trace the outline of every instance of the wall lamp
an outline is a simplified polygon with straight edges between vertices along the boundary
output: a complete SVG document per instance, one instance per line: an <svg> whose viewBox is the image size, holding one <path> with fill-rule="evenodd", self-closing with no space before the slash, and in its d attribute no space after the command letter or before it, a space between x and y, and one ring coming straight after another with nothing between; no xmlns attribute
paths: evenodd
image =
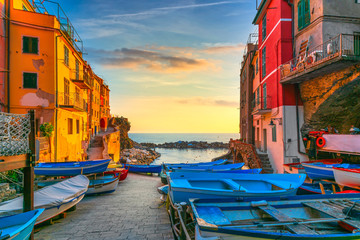
<svg viewBox="0 0 360 240"><path fill-rule="evenodd" d="M282 118L271 118L271 120L269 124L269 126L275 126L274 122L272 121L278 121L279 125L282 125Z"/></svg>

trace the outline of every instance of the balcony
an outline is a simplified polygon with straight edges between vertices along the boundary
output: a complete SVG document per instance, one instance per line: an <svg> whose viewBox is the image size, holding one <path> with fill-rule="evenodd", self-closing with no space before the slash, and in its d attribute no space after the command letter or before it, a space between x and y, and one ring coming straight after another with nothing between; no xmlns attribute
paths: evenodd
<svg viewBox="0 0 360 240"><path fill-rule="evenodd" d="M272 97L268 96L265 98L259 98L252 101L252 115L264 115L270 113L271 113L271 98Z"/></svg>
<svg viewBox="0 0 360 240"><path fill-rule="evenodd" d="M285 63L280 66L281 76L280 82L285 84L298 83L340 70L352 65L360 61L360 36L347 34L341 34L331 39L322 44L307 51L306 54L299 56Z"/></svg>
<svg viewBox="0 0 360 240"><path fill-rule="evenodd" d="M80 72L75 70L71 70L70 74L70 78L72 82L78 86L79 88L84 89L91 89L91 86L89 77L87 73L80 74Z"/></svg>
<svg viewBox="0 0 360 240"><path fill-rule="evenodd" d="M75 93L58 93L58 101L59 107L70 111L79 112L87 112L88 108L88 105L86 99L82 98L83 97L79 94Z"/></svg>
<svg viewBox="0 0 360 240"><path fill-rule="evenodd" d="M75 49L80 53L84 53L83 44L83 43L80 37L71 23L69 19L61 7L59 3L48 0L43 1L39 0L31 1L36 13L51 15L52 15L56 17L60 24L60 29L65 36L71 41Z"/></svg>

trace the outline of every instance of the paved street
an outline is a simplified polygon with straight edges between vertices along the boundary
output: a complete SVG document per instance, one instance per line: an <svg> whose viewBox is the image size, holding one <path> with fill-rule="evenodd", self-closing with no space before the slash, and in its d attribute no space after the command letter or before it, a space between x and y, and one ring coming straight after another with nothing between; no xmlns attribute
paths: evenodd
<svg viewBox="0 0 360 240"><path fill-rule="evenodd" d="M85 197L77 206L76 211L68 213L66 218L55 221L55 225L49 225L40 228L40 231L35 234L35 240L47 240L51 239L62 240L68 240L89 239L93 240L102 239L145 239L164 240L172 239L171 228L165 206L158 208L161 202L156 188L161 185L160 179L156 176L150 176L133 174L129 174L126 180L120 183L116 192L109 194L89 197Z"/></svg>

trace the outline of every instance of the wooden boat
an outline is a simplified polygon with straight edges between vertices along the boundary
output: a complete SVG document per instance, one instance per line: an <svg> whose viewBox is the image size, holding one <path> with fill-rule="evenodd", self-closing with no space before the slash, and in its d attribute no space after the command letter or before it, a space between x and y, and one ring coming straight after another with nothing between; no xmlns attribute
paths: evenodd
<svg viewBox="0 0 360 240"><path fill-rule="evenodd" d="M334 180L334 176L332 168L337 166L340 164L327 163L318 162L314 163L303 163L302 165L304 168L309 178L313 180Z"/></svg>
<svg viewBox="0 0 360 240"><path fill-rule="evenodd" d="M109 168L102 174L106 175L110 175L119 174L119 181L122 181L126 179L128 174L128 169L124 168L117 168L113 169Z"/></svg>
<svg viewBox="0 0 360 240"><path fill-rule="evenodd" d="M129 164L124 165L128 168L130 172L139 173L160 173L162 168L162 166L160 165L141 165Z"/></svg>
<svg viewBox="0 0 360 240"><path fill-rule="evenodd" d="M34 208L37 209L44 208L45 210L38 218L35 224L38 224L45 221L50 219L74 206L83 199L84 195L88 188L89 180L86 176L82 175L78 175L78 176L71 178L65 180L49 186L43 188L34 192ZM12 212L17 213L22 211L23 207L23 197L18 197L18 198L4 202L0 204L0 212Z"/></svg>
<svg viewBox="0 0 360 240"><path fill-rule="evenodd" d="M91 179L90 182L88 189L85 194L86 195L91 195L100 194L111 193L115 191L118 185L119 179L119 175L116 175L115 177L112 175L106 175L108 176L98 177L95 179Z"/></svg>
<svg viewBox="0 0 360 240"><path fill-rule="evenodd" d="M318 194L323 194L319 183L304 183L298 188L297 195ZM332 188L332 184L328 183L322 183L324 188L325 194L332 194L333 192Z"/></svg>
<svg viewBox="0 0 360 240"><path fill-rule="evenodd" d="M190 166L192 167L197 166L212 166L225 164L228 160L226 159L220 159L215 161L209 162L205 162L189 163L176 163L172 164L167 163L163 165L167 166L175 167Z"/></svg>
<svg viewBox="0 0 360 240"><path fill-rule="evenodd" d="M45 209L39 209L31 211L22 213L10 216L2 217L0 219L0 239L24 240L29 239L35 223L37 219L44 210Z"/></svg>
<svg viewBox="0 0 360 240"><path fill-rule="evenodd" d="M230 170L214 170L216 171L210 170L209 170L205 172L215 173L228 173L247 174L260 174L262 170L261 168L258 168L254 169L248 169ZM168 184L167 177L167 173L162 171L160 174L162 184ZM203 172L205 171L198 171L191 169L180 169L182 170L177 170L174 172Z"/></svg>
<svg viewBox="0 0 360 240"><path fill-rule="evenodd" d="M355 187L360 187L360 164L342 164L333 167L333 171L336 183L342 186Z"/></svg>
<svg viewBox="0 0 360 240"><path fill-rule="evenodd" d="M34 168L34 172L36 175L53 176L69 176L84 175L104 172L107 168L110 161L110 158L105 160L84 161L82 162L64 162L44 163L40 163Z"/></svg>
<svg viewBox="0 0 360 240"><path fill-rule="evenodd" d="M192 171L196 172L213 171L211 172L224 171L238 170L240 169L246 164L244 163L234 163L236 164L218 165L213 165L207 166L209 165L193 166L185 166L187 165L181 166L166 166L166 171L170 171L174 172L179 171L185 171L192 172Z"/></svg>
<svg viewBox="0 0 360 240"><path fill-rule="evenodd" d="M170 172L168 175L168 180L170 188L170 195L172 202L176 203L183 202L188 202L188 198L220 198L239 197L260 196L264 197L275 196L284 196L295 195L298 187L304 182L306 175L304 174L242 174L220 173L198 173L176 172Z"/></svg>
<svg viewBox="0 0 360 240"><path fill-rule="evenodd" d="M296 240L311 239L333 239L337 240L360 239L360 225L357 215L359 210L358 204L360 200L360 194L334 194L332 195L312 195L287 197L287 199L271 198L265 200L253 199L238 200L234 199L230 201L199 199L194 199L190 200L193 214L196 220L195 239L225 239L229 240L238 239L246 240L265 239L292 239Z"/></svg>
<svg viewBox="0 0 360 240"><path fill-rule="evenodd" d="M301 173L305 173L305 170L303 166L302 167L302 163L310 163L321 162L331 164L338 164L342 163L342 159L322 159L320 160L312 161L308 161L297 163L293 163L283 164L284 170L285 172L290 173L294 173L296 174Z"/></svg>

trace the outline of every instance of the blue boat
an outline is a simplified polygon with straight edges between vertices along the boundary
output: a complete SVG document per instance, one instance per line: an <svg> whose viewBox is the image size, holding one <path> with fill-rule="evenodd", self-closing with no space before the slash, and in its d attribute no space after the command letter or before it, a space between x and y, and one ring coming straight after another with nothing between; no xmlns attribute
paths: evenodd
<svg viewBox="0 0 360 240"><path fill-rule="evenodd" d="M328 180L334 180L334 174L332 168L333 167L339 166L342 164L325 164L321 162L317 162L315 163L303 163L302 165L304 168L309 178L313 180L323 180L321 179Z"/></svg>
<svg viewBox="0 0 360 240"><path fill-rule="evenodd" d="M29 239L30 236L34 227L34 225L37 219L41 214L44 210L45 209L38 209L36 210L35 210L10 216L2 217L0 217L0 239L24 240Z"/></svg>
<svg viewBox="0 0 360 240"><path fill-rule="evenodd" d="M322 194L321 187L320 189L320 184L315 182L316 183L304 183L298 188L297 195L315 194ZM332 184L328 183L322 183L324 187L325 194L331 194L333 193L332 188Z"/></svg>
<svg viewBox="0 0 360 240"><path fill-rule="evenodd" d="M98 160L78 162L64 162L44 163L40 163L34 168L34 172L36 175L53 176L68 176L85 175L89 174L100 173L106 171L108 165L111 159L107 159L105 160Z"/></svg>
<svg viewBox="0 0 360 240"><path fill-rule="evenodd" d="M190 163L176 163L174 164L164 163L165 166L177 167L188 166L209 166L220 165L224 164L229 160L225 159L221 159L214 161L210 162L206 162Z"/></svg>
<svg viewBox="0 0 360 240"><path fill-rule="evenodd" d="M247 174L260 174L262 170L261 168L257 168L255 169L245 169L227 170L222 169L218 170L212 170L210 169L205 172L215 173L228 173ZM164 184L168 184L167 177L167 172L163 172L163 171L160 173L161 181ZM179 170L174 171L176 172L204 172L203 170L186 169L183 169Z"/></svg>
<svg viewBox="0 0 360 240"><path fill-rule="evenodd" d="M216 165L212 166L214 165L208 166L209 165L193 166L185 166L187 165L181 166L166 166L166 171L170 171L174 172L179 171L192 171L196 172L211 171L213 172L222 171L239 170L240 169L246 164L244 163L236 163L236 164Z"/></svg>
<svg viewBox="0 0 360 240"><path fill-rule="evenodd" d="M342 240L355 239L360 239L360 224L358 218L358 210L350 207L360 203L360 194L334 194L332 195L311 195L276 198L263 198L264 200L257 198L250 198L225 200L191 199L190 202L193 214L196 220L195 235L196 240L232 239L253 240L270 239L297 240L309 239L313 240L320 239Z"/></svg>
<svg viewBox="0 0 360 240"><path fill-rule="evenodd" d="M162 166L160 165L139 165L131 164L127 164L124 166L129 168L129 172L140 173L160 173L162 169Z"/></svg>
<svg viewBox="0 0 360 240"><path fill-rule="evenodd" d="M199 173L177 172L170 172L168 175L168 180L170 188L170 196L173 203L186 202L191 198L210 198L217 199L235 197L243 197L260 196L264 197L277 196L286 196L295 195L298 187L302 185L306 177L306 174L243 174L221 173Z"/></svg>

